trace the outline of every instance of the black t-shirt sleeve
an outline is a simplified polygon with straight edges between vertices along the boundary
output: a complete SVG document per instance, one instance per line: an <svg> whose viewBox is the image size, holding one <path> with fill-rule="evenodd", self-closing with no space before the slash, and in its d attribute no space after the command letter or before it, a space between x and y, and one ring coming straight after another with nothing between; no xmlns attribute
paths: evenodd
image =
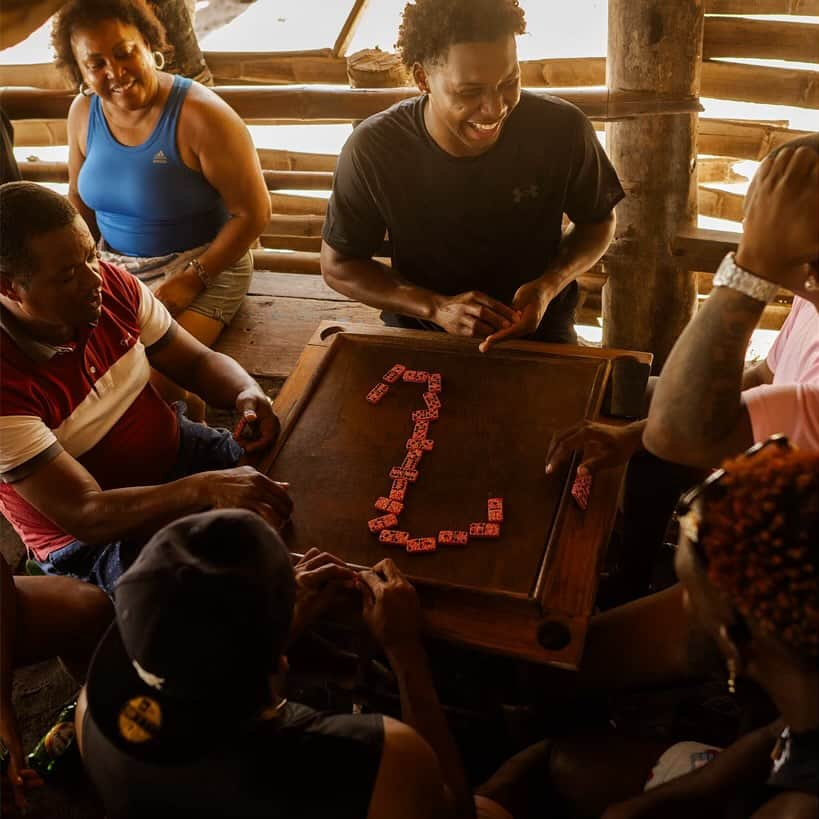
<svg viewBox="0 0 819 819"><path fill-rule="evenodd" d="M355 132L349 139L340 154L334 177L332 194L329 202L323 230L323 240L340 253L354 258L370 258L376 254L383 242L386 229L386 224L371 187L376 181L374 172L367 168L367 131Z"/></svg>
<svg viewBox="0 0 819 819"><path fill-rule="evenodd" d="M572 168L568 186L565 211L572 221L580 224L600 221L606 218L615 206L625 195L612 165L597 137L591 123L582 113L578 112L578 129L574 147Z"/></svg>

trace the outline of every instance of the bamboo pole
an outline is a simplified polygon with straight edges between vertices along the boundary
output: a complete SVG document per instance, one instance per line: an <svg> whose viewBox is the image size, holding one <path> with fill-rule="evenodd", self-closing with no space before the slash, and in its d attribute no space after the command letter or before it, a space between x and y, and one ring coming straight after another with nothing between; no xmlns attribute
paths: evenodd
<svg viewBox="0 0 819 819"><path fill-rule="evenodd" d="M701 93L704 97L770 104L812 108L819 108L819 71L768 67L746 64L704 60L702 64L702 80Z"/></svg>
<svg viewBox="0 0 819 819"><path fill-rule="evenodd" d="M344 57L355 34L355 32L366 9L369 4L369 0L355 0L350 11L347 16L336 40L332 50L333 55L337 57Z"/></svg>
<svg viewBox="0 0 819 819"><path fill-rule="evenodd" d="M808 131L802 131L754 122L744 122L733 120L700 118L697 143L699 153L748 159L759 161L775 148L797 137L807 135Z"/></svg>
<svg viewBox="0 0 819 819"><path fill-rule="evenodd" d="M730 157L712 156L710 157L698 157L697 164L697 180L700 185L707 182L730 183L747 182L748 178L734 170L734 165L740 160ZM700 210L702 213L702 206L700 202Z"/></svg>
<svg viewBox="0 0 819 819"><path fill-rule="evenodd" d="M745 196L739 194L701 185L698 189L698 206L700 215L740 222L743 218Z"/></svg>
<svg viewBox="0 0 819 819"><path fill-rule="evenodd" d="M323 217L327 209L328 200L325 198L284 194L271 193L270 198L272 214L285 214L319 216Z"/></svg>
<svg viewBox="0 0 819 819"><path fill-rule="evenodd" d="M218 85L226 85L237 81L264 84L346 84L346 64L344 60L333 56L329 49L290 53L216 52L206 52L206 58Z"/></svg>
<svg viewBox="0 0 819 819"><path fill-rule="evenodd" d="M706 19L704 33L703 58L730 57L743 58L774 59L813 63L819 62L819 26L811 23L779 22L732 17L713 16Z"/></svg>
<svg viewBox="0 0 819 819"><path fill-rule="evenodd" d="M533 87L554 86L561 87L577 87L605 85L605 57L598 58L559 58L520 62L522 83L525 88Z"/></svg>
<svg viewBox="0 0 819 819"><path fill-rule="evenodd" d="M279 149L272 149L260 148L258 152L263 170L281 170L299 172L334 172L337 160L337 155L297 152Z"/></svg>
<svg viewBox="0 0 819 819"><path fill-rule="evenodd" d="M660 370L678 337L693 315L696 304L695 274L677 265L669 250L671 239L683 228L694 228L697 219L696 156L697 115L693 114L638 119L607 124L607 149L628 197L618 205L616 236L606 266L609 276L603 298L603 343L607 346L653 352L655 372ZM697 98L699 93L703 19L702 4L696 0L661 4L651 0L608 0L607 87L614 93L623 88L641 90L676 98Z"/></svg>
<svg viewBox="0 0 819 819"><path fill-rule="evenodd" d="M281 171L265 170L263 173L268 189L272 191L279 190L323 190L328 191L332 189L333 174L329 172L311 171Z"/></svg>
<svg viewBox="0 0 819 819"><path fill-rule="evenodd" d="M409 88L367 89L332 88L309 86L225 86L212 89L245 120L250 122L301 121L341 121L361 119L384 110L397 102L417 95L417 90ZM696 97L640 91L583 88L579 89L551 89L548 95L558 96L578 106L592 119L612 120L636 117L695 112L701 109ZM0 103L12 120L39 118L46 119L64 118L74 96L72 92L21 88L2 88L0 92Z"/></svg>
<svg viewBox="0 0 819 819"><path fill-rule="evenodd" d="M705 0L705 13L710 14L743 14L748 15L759 14L772 15L787 14L807 16L819 16L819 0Z"/></svg>

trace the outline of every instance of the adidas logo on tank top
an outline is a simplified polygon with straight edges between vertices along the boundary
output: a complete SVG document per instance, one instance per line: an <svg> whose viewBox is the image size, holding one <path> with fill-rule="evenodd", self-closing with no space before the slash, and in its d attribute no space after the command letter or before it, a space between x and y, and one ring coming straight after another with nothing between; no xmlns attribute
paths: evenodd
<svg viewBox="0 0 819 819"><path fill-rule="evenodd" d="M152 162L155 164L167 164L168 160L166 156L161 149L153 156Z"/></svg>

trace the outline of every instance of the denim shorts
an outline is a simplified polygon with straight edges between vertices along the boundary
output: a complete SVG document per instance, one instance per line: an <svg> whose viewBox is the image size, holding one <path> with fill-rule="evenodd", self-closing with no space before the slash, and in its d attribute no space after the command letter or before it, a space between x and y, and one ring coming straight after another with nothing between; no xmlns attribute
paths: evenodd
<svg viewBox="0 0 819 819"><path fill-rule="evenodd" d="M215 277L206 289L200 293L186 309L219 321L226 325L231 322L239 308L249 288L253 274L253 258L249 250L231 266L225 269Z"/></svg>
<svg viewBox="0 0 819 819"><path fill-rule="evenodd" d="M114 586L119 578L133 563L148 538L126 538L102 545L92 546L76 540L52 552L42 561L35 561L45 574L70 576L94 584L113 597ZM204 471L226 469L236 467L244 451L227 429L209 427L189 420L184 415L185 404L179 401L175 406L179 421L180 435L179 450L177 460L166 481L171 481Z"/></svg>

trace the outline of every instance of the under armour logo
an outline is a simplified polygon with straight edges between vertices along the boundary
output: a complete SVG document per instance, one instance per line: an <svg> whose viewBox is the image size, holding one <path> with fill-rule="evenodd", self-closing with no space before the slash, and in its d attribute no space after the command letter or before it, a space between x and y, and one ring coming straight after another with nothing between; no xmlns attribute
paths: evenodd
<svg viewBox="0 0 819 819"><path fill-rule="evenodd" d="M167 164L168 160L166 156L162 150L159 150L153 157L152 162L155 164Z"/></svg>
<svg viewBox="0 0 819 819"><path fill-rule="evenodd" d="M540 191L539 185L533 184L526 186L518 186L513 189L513 200L515 204L519 204L525 200L538 198Z"/></svg>

